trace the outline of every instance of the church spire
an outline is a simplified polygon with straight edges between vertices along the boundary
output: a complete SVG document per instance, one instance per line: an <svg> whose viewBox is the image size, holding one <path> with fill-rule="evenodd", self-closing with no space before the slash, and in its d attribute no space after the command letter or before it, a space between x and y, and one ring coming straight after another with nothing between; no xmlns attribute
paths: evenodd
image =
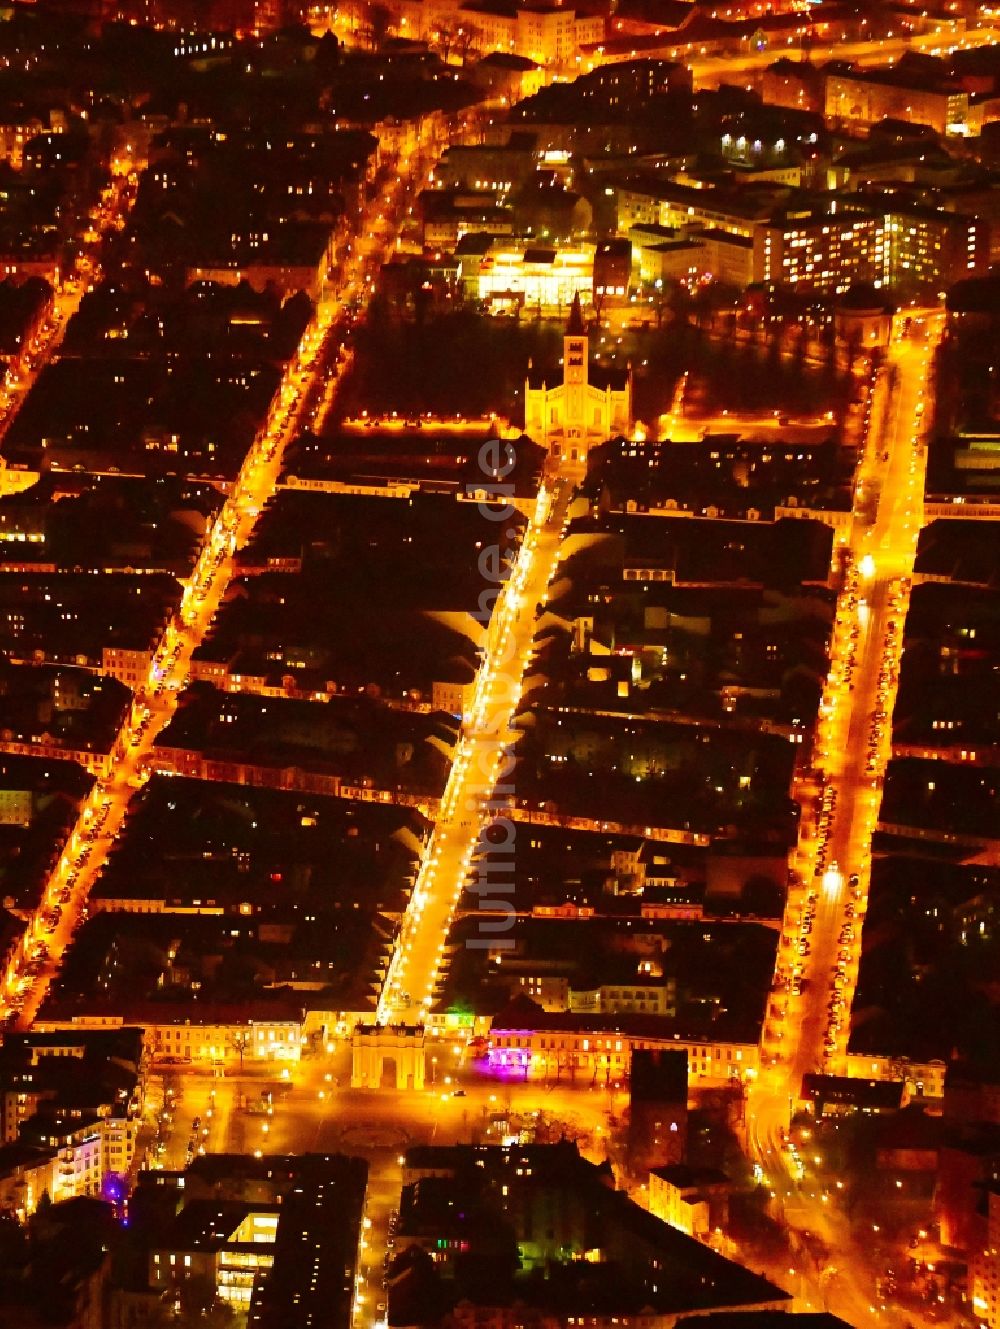
<svg viewBox="0 0 1000 1329"><path fill-rule="evenodd" d="M574 296L566 328L566 336L578 337L586 335L586 329L583 318L579 293L577 290Z"/></svg>

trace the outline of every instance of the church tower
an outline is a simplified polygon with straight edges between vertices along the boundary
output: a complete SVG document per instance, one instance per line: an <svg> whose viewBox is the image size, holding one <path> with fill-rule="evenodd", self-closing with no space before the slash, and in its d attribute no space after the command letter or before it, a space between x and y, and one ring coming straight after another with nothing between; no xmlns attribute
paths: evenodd
<svg viewBox="0 0 1000 1329"><path fill-rule="evenodd" d="M574 298L564 336L564 383L586 386L588 378L589 339L583 319L579 296L578 292Z"/></svg>
<svg viewBox="0 0 1000 1329"><path fill-rule="evenodd" d="M563 377L564 393L564 436L567 441L584 440L586 433L587 415L589 348L589 339L583 319L579 293L575 293L564 335Z"/></svg>

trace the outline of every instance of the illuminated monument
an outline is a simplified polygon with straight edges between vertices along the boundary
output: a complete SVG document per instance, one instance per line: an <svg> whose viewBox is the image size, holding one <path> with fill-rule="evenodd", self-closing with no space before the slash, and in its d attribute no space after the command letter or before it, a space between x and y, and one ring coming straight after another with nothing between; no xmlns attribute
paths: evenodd
<svg viewBox="0 0 1000 1329"><path fill-rule="evenodd" d="M401 1025L358 1024L352 1034L352 1088L423 1090L425 1077L425 1050L423 1026Z"/></svg>

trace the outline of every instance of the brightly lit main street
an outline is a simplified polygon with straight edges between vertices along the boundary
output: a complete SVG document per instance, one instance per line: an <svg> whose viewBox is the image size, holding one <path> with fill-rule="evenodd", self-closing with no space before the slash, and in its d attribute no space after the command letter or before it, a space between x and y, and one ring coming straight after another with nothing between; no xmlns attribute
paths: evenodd
<svg viewBox="0 0 1000 1329"><path fill-rule="evenodd" d="M567 518L568 490L563 481L543 482L515 563L498 596L487 629L483 659L477 675L474 696L466 712L434 831L427 847L400 931L378 1005L378 1021L422 1022L431 1007L453 914L477 853L488 858L488 843L480 838L492 819L491 798L513 759L506 751L513 737L509 728L520 700L523 676L532 655L536 609L543 601L556 567Z"/></svg>
<svg viewBox="0 0 1000 1329"><path fill-rule="evenodd" d="M791 892L782 940L782 973L775 996L778 1013L765 1048L764 1069L749 1098L747 1146L788 1228L818 1234L834 1253L835 1278L803 1257L795 1274L807 1299L845 1316L853 1324L895 1323L894 1313L874 1296L875 1274L868 1266L865 1247L837 1211L836 1194L805 1181L787 1135L804 1073L821 1070L843 1074L870 876L871 844L891 742L891 724L911 575L922 518L925 454L923 436L930 409L929 375L943 320L934 312L909 332L901 318L896 323L857 479L855 518L849 545L855 574L848 576L839 601L830 672L817 739L816 763L821 772L822 796L818 822L804 814L798 861L805 881Z"/></svg>

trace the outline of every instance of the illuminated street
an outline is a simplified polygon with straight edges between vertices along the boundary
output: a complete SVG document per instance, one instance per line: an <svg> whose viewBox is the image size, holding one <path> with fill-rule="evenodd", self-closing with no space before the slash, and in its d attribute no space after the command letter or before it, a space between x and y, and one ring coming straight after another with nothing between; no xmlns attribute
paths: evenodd
<svg viewBox="0 0 1000 1329"><path fill-rule="evenodd" d="M543 485L511 574L497 599L489 624L484 658L463 724L434 832L426 850L379 1001L378 1021L418 1022L430 1010L451 920L484 830L491 820L490 801L496 784L508 773L506 749L512 738L510 724L519 704L524 673L531 659L536 607L541 604L556 567L567 518L567 485L557 480L550 488Z"/></svg>
<svg viewBox="0 0 1000 1329"><path fill-rule="evenodd" d="M78 310L85 294L100 282L102 275L99 258L101 244L123 228L136 197L139 164L127 155L115 161L110 183L95 203L82 226L86 228L79 237L79 249L74 264L56 285L51 314L29 348L30 358L27 369L15 381L5 375L0 382L0 441L4 437L44 367L57 355L68 324ZM0 493L15 491L22 486L17 474L4 466L0 471Z"/></svg>
<svg viewBox="0 0 1000 1329"><path fill-rule="evenodd" d="M791 893L785 919L784 978L776 998L781 1014L765 1047L775 1059L750 1092L748 1146L773 1191L788 1226L826 1234L841 1271L836 1281L812 1288L816 1305L826 1296L831 1307L857 1324L882 1322L855 1247L843 1247L850 1229L830 1211L835 1199L803 1186L786 1144L792 1109L805 1073L821 1069L843 1075L871 864L871 839L878 811L881 783L891 743L891 722L910 579L922 517L925 450L922 444L929 371L942 324L937 314L928 316L924 335L908 337L897 319L886 374L899 370L886 435L873 437L859 469L860 490L879 487L874 522L855 519L850 549L857 575L849 578L838 604L838 626L817 743L817 764L824 774L829 829L816 831L806 817L799 853L804 884ZM806 957L799 960L800 945L809 945Z"/></svg>

